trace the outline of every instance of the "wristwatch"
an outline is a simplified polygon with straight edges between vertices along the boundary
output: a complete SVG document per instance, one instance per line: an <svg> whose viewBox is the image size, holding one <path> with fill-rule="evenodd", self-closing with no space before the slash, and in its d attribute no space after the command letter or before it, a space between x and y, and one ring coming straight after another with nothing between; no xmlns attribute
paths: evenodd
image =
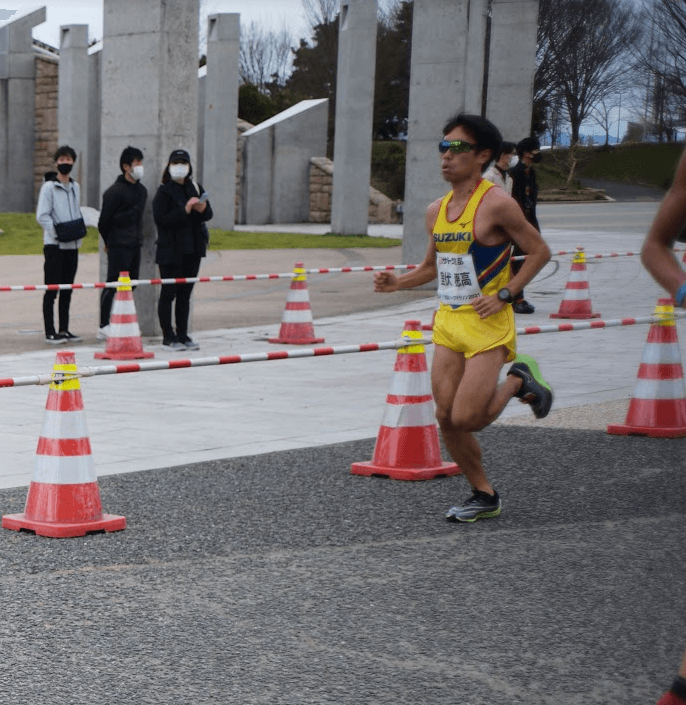
<svg viewBox="0 0 686 705"><path fill-rule="evenodd" d="M502 288L497 292L497 296L499 300L510 304L514 302L514 298L508 288Z"/></svg>

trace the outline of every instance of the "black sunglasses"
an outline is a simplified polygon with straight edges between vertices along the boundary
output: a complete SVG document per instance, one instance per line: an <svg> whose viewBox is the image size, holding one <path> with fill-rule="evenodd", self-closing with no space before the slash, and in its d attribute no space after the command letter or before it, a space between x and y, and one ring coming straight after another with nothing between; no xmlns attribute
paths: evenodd
<svg viewBox="0 0 686 705"><path fill-rule="evenodd" d="M476 148L477 145L461 140L455 140L451 141L443 140L439 142L438 148L440 153L444 154L449 150L453 153L457 154L469 152L472 149Z"/></svg>

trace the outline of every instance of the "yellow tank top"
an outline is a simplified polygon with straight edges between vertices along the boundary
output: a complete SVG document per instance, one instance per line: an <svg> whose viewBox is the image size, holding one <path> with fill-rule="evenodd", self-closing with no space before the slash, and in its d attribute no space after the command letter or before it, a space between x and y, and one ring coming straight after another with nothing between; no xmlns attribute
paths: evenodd
<svg viewBox="0 0 686 705"><path fill-rule="evenodd" d="M451 190L442 200L437 218L433 230L433 236L437 254L439 294L441 308L456 309L469 304L469 300L473 299L482 294L492 295L507 284L511 278L510 263L510 253L511 243L507 242L496 246L485 246L478 243L474 236L474 223L477 211L486 192L495 185L491 182L481 178L460 216L452 222L447 219L447 207L453 195Z"/></svg>

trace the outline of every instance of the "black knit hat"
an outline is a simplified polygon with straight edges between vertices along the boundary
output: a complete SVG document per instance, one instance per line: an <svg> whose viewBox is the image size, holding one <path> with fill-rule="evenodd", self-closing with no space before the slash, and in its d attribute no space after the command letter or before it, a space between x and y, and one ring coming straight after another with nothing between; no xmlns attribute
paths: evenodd
<svg viewBox="0 0 686 705"><path fill-rule="evenodd" d="M172 163L184 161L190 164L191 162L189 153L185 150L181 149L177 149L172 152L169 158L168 163Z"/></svg>
<svg viewBox="0 0 686 705"><path fill-rule="evenodd" d="M521 140L517 145L517 151L520 155L526 152L532 152L540 149L540 144L539 140L535 137L528 137Z"/></svg>

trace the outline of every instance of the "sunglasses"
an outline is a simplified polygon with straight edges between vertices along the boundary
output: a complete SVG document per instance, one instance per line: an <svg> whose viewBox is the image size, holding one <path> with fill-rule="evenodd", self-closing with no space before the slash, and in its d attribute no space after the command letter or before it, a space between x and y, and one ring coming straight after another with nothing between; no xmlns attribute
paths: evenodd
<svg viewBox="0 0 686 705"><path fill-rule="evenodd" d="M475 148L477 145L461 140L457 140L451 141L443 140L439 142L438 147L440 153L444 154L449 150L455 154L466 153Z"/></svg>

